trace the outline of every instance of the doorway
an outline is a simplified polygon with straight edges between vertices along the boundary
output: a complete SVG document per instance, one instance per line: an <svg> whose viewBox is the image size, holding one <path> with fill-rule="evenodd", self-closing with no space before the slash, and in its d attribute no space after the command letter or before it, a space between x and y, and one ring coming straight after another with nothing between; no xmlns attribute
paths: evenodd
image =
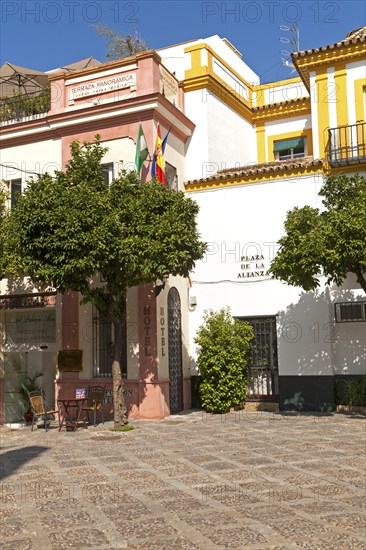
<svg viewBox="0 0 366 550"><path fill-rule="evenodd" d="M181 302L178 290L174 286L169 290L168 297L168 346L169 368L169 376L170 384L169 389L170 413L173 414L183 410L183 379L182 356L182 341L181 318Z"/></svg>
<svg viewBox="0 0 366 550"><path fill-rule="evenodd" d="M4 353L4 403L5 423L9 424L16 423L20 423L24 421L24 414L28 409L28 404L21 391L22 383L26 386L28 381L27 377L32 378L38 373L42 372L43 374L37 378L38 385L45 393L45 398L48 405L53 409L55 402L55 386L54 382L56 374L57 356L56 352L41 351L18 352L8 352Z"/></svg>

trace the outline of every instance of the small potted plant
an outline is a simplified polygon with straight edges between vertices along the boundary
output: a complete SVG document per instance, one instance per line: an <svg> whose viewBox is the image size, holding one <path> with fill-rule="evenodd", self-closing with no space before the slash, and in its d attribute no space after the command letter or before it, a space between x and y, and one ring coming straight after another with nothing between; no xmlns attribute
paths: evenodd
<svg viewBox="0 0 366 550"><path fill-rule="evenodd" d="M26 376L24 383L22 383L20 392L22 397L23 402L27 410L24 415L24 418L27 424L32 422L33 414L31 410L29 401L28 392L37 391L42 390L38 382L38 378L40 378L45 373L41 372L37 372L32 376Z"/></svg>

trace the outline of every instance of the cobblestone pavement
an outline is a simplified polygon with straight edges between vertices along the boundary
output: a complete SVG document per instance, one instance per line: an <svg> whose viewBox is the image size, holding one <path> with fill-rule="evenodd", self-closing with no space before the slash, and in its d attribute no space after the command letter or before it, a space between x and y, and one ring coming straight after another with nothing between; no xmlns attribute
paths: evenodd
<svg viewBox="0 0 366 550"><path fill-rule="evenodd" d="M365 550L365 486L366 482L365 453L366 419L356 415L299 415L243 411L215 417L194 410L160 421L131 421L138 429L123 433L107 431L111 423L72 432L38 429L32 433L29 427L19 430L1 429L2 479L0 519L0 548L4 550L64 550L68 549L201 550L238 549L259 550Z"/></svg>

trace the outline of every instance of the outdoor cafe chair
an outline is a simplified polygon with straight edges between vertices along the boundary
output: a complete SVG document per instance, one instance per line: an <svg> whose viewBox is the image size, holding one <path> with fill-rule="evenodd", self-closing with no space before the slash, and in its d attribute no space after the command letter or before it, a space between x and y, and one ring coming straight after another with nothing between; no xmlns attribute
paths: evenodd
<svg viewBox="0 0 366 550"><path fill-rule="evenodd" d="M59 414L59 411L57 409L51 410L45 401L44 394L42 390L35 390L37 391L28 392L28 395L30 403L31 411L33 415L32 418L32 426L31 430L33 431L34 426L35 422L39 417L43 417L44 423L44 427L46 431L48 430L49 420L48 416L51 415Z"/></svg>
<svg viewBox="0 0 366 550"><path fill-rule="evenodd" d="M105 387L101 386L90 386L87 390L86 399L87 397L87 403L82 407L82 411L85 411L87 414L88 422L89 424L89 412L93 412L94 418L94 426L96 426L97 412L99 412L101 416L103 425L104 424L103 411L103 405L105 394Z"/></svg>

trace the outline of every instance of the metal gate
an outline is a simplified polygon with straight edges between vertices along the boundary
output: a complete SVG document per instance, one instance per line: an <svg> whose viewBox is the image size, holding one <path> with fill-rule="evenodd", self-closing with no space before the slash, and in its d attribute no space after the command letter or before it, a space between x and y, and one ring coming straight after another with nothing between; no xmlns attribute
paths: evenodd
<svg viewBox="0 0 366 550"><path fill-rule="evenodd" d="M256 318L243 318L252 325L254 332L254 338L252 342L249 365L250 377L248 388L249 392L248 398L267 399L274 399L278 398L279 391L278 386L278 371L277 348L276 317L260 317Z"/></svg>
<svg viewBox="0 0 366 550"><path fill-rule="evenodd" d="M170 392L170 413L177 413L183 409L183 380L182 357L182 345L181 322L181 303L178 290L174 287L169 290L168 297L168 348L169 366Z"/></svg>

